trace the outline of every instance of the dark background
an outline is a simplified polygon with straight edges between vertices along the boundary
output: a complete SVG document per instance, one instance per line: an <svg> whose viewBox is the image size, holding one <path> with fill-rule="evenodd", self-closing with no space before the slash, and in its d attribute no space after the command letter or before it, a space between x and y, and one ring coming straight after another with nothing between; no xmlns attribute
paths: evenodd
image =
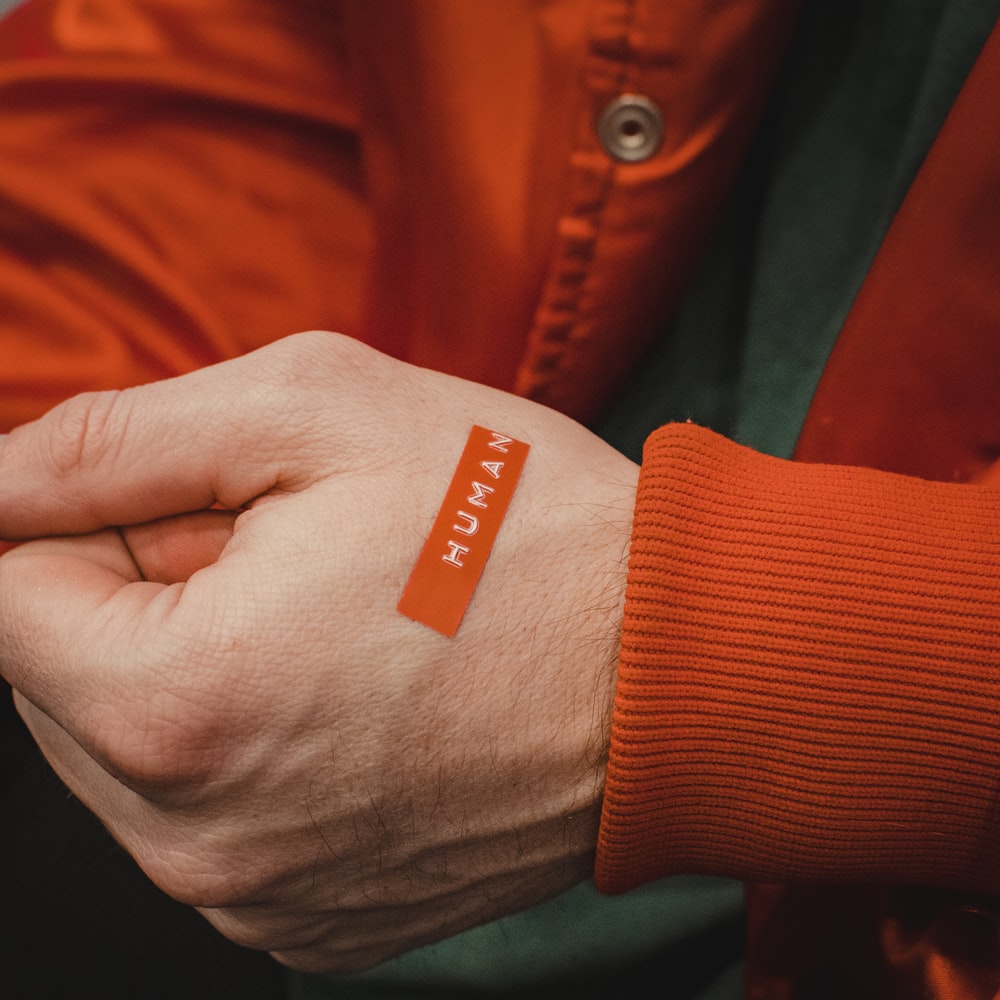
<svg viewBox="0 0 1000 1000"><path fill-rule="evenodd" d="M67 791L41 756L14 709L9 688L0 681L0 995L6 1000L64 1000L73 996L114 1000L275 1000L284 997L284 970L267 956L226 942L197 912L176 903L157 890L104 829Z"/></svg>

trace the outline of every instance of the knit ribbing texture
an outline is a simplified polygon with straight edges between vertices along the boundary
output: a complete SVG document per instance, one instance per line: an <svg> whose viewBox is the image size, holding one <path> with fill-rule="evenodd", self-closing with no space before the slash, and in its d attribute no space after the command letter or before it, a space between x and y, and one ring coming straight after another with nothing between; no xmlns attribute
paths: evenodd
<svg viewBox="0 0 1000 1000"><path fill-rule="evenodd" d="M617 893L663 875L686 872L716 873L753 881L893 881L1000 889L998 797L1000 786L1000 493L975 486L944 484L865 469L791 462L764 456L691 424L665 426L647 441L635 513L611 747L596 873L598 888Z"/></svg>

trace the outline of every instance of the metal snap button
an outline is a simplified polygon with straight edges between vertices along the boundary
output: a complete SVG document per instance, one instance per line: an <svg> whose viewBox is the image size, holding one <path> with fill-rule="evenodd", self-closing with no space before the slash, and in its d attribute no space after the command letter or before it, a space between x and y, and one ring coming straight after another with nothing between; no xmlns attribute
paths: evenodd
<svg viewBox="0 0 1000 1000"><path fill-rule="evenodd" d="M617 160L633 163L648 159L658 150L662 142L664 133L662 116L657 106L643 95L625 94L614 99L604 109L597 120L597 133L602 146L606 153Z"/></svg>

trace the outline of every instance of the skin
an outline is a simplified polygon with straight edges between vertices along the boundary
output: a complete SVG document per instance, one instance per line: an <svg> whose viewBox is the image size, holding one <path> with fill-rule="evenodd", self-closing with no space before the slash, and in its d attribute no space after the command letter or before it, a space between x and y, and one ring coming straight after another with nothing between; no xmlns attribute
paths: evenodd
<svg viewBox="0 0 1000 1000"><path fill-rule="evenodd" d="M582 427L546 408L509 395L403 364L336 334L308 333L189 376L122 392L78 397L0 441L0 537L23 543L0 558L0 671L14 688L18 709L56 771L166 893L199 909L225 935L302 970L353 971L550 897L589 876L596 842L637 468ZM533 448L494 550L456 638L449 640L394 610L473 422L529 442Z"/></svg>

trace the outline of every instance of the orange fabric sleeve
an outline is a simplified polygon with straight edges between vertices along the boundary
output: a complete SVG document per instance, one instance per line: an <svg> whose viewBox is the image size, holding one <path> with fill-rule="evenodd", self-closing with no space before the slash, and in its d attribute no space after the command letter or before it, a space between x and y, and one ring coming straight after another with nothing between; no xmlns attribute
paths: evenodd
<svg viewBox="0 0 1000 1000"><path fill-rule="evenodd" d="M691 425L671 425L653 434L647 445L637 498L610 758L597 864L598 887L614 893L669 873L700 871L759 881L882 880L996 891L1000 886L1000 777L998 687L1000 664L1000 492L983 487L938 483L859 468L789 462L764 456Z"/></svg>
<svg viewBox="0 0 1000 1000"><path fill-rule="evenodd" d="M321 0L141 0L34 0L5 18L0 36L0 105L5 109L0 151L0 431L33 417L76 391L119 387L176 374L239 354L297 330L320 327L348 330L357 323L372 237L357 155L356 116L336 8Z"/></svg>

